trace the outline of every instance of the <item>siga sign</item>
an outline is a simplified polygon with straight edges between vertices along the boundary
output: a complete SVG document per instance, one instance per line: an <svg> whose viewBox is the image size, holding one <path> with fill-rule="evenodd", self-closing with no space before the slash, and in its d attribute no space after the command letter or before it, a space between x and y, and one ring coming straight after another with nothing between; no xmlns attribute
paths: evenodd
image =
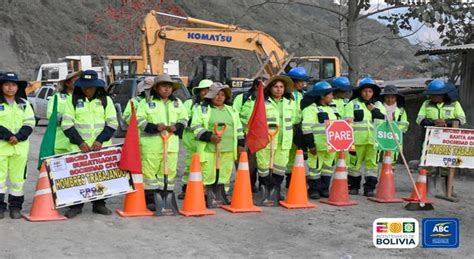
<svg viewBox="0 0 474 259"><path fill-rule="evenodd" d="M375 128L375 138L377 145L378 150L384 150L398 151L396 140L397 140L401 146L403 142L403 136L401 131L398 127L396 122L383 121L377 120ZM392 123L391 127L389 123Z"/></svg>
<svg viewBox="0 0 474 259"><path fill-rule="evenodd" d="M339 151L343 151L352 150L354 143L354 138L353 129L351 125L347 121L343 120L336 120L332 121L326 121L326 133L327 143L329 147L328 151L330 152Z"/></svg>

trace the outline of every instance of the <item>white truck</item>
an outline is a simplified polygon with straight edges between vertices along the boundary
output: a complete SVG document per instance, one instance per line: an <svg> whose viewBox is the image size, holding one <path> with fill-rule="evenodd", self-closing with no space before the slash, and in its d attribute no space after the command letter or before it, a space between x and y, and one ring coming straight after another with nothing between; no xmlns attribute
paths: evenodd
<svg viewBox="0 0 474 259"><path fill-rule="evenodd" d="M40 65L37 71L35 78L36 81L41 81L43 85L49 84L53 85L57 85L58 81L65 79L68 73L75 71L92 69L96 71L101 79L105 79L105 72L103 66L93 66L92 61L92 55L80 55L78 56L67 56L63 58L57 60L61 61L57 63L48 63Z"/></svg>
<svg viewBox="0 0 474 259"><path fill-rule="evenodd" d="M56 92L59 81L65 79L68 73L75 71L92 69L96 71L99 77L109 84L113 83L117 80L132 77L140 76L144 74L137 74L137 71L143 71L141 57L137 56L100 56L80 55L68 56L58 59L59 63L48 63L40 65L35 76L35 81L31 82L27 90L28 99L32 104L37 122L42 119L47 119L46 116L47 103L51 96ZM175 60L171 60L164 64L165 72L175 77L179 77L179 61Z"/></svg>

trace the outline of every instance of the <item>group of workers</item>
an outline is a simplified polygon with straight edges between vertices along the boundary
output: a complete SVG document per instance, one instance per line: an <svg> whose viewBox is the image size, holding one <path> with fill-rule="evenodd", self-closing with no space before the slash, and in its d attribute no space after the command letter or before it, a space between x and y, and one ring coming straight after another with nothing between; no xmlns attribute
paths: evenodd
<svg viewBox="0 0 474 259"><path fill-rule="evenodd" d="M128 122L135 108L140 134L140 146L146 203L150 209L154 209L154 197L157 192L165 190L172 191L175 183L181 138L187 151L185 171L182 178L183 188L178 198L184 198L193 152L200 155L203 183L207 191L218 185L224 192L224 197L228 191L232 173L240 152L246 150L245 137L256 100L256 92L258 84L263 83L266 115L271 141L265 148L251 155L252 190L256 191L260 189L271 190L277 194L277 199L284 199L280 189L286 176L287 187L291 177L291 168L297 148L307 150L308 175L308 195L312 199L329 196L329 188L336 158L334 151L329 153L325 132L325 121L330 120L348 120L354 128L355 150L349 154L349 193L356 196L359 192L363 175L365 179L363 190L364 196L373 196L378 177L377 164L379 155L374 141L373 128L377 119L395 121L402 131L406 132L409 126L403 98L395 86L385 86L383 91L371 77L361 79L357 87L353 87L346 76L306 85L311 79L303 67L295 67L285 74L268 78L256 78L250 90L233 98L231 89L226 85L205 78L192 88L193 97L183 102L172 94L183 85L166 74L144 78L137 86L137 97L130 100L123 114L123 119ZM48 103L48 117L56 102L58 126L54 153L59 154L75 151L87 152L100 150L103 146L111 145L111 139L118 125L116 111L112 99L106 94L104 81L92 69L70 74L60 84L58 91ZM28 139L35 125L35 115L25 96L26 81L20 80L15 73L10 72L0 76L0 220L8 207L11 218L19 219L24 199L23 188L26 179L29 144ZM450 126L457 120L461 125L466 122L464 113L458 101L450 94L454 86L441 80L433 80L427 87L426 93L430 98L424 102L417 117L417 123L423 126ZM113 213L105 206L105 200L92 201L94 213L109 215ZM69 218L75 217L82 212L83 203L69 207L65 214ZM169 165L165 171L163 160L166 155ZM8 190L8 202L4 200Z"/></svg>

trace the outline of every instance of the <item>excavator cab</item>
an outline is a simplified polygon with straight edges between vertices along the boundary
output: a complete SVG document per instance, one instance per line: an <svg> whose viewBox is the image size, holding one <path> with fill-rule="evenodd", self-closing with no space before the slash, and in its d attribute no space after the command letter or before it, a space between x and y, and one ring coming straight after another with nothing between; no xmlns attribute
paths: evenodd
<svg viewBox="0 0 474 259"><path fill-rule="evenodd" d="M226 56L200 56L195 60L194 69L194 73L190 82L189 86L190 88L196 85L198 85L201 80L205 79L209 79L215 82L219 82L230 85L232 84L231 80L232 74L232 57Z"/></svg>
<svg viewBox="0 0 474 259"><path fill-rule="evenodd" d="M295 67L303 67L307 70L308 75L312 77L309 83L314 83L323 80L328 80L336 77L340 75L339 66L339 60L335 57L296 57L291 59L291 60L285 68L285 72L289 72L289 70Z"/></svg>

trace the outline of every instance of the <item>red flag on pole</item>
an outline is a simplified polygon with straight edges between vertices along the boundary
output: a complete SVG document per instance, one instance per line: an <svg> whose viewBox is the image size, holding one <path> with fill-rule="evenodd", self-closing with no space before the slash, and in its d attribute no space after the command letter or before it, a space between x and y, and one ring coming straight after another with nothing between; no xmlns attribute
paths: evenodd
<svg viewBox="0 0 474 259"><path fill-rule="evenodd" d="M250 151L254 153L264 148L268 145L269 141L268 134L268 129L263 88L264 88L263 84L260 80L257 90L257 94L256 99L251 117L248 124L248 133L246 137L246 143Z"/></svg>
<svg viewBox="0 0 474 259"><path fill-rule="evenodd" d="M122 151L121 158L119 162L119 168L123 170L130 171L131 173L140 174L142 170L142 166L141 162L139 140L138 125L136 115L136 110L133 102L130 102L132 110L131 118L127 132L125 137L123 146L122 147Z"/></svg>

